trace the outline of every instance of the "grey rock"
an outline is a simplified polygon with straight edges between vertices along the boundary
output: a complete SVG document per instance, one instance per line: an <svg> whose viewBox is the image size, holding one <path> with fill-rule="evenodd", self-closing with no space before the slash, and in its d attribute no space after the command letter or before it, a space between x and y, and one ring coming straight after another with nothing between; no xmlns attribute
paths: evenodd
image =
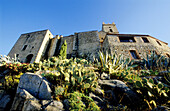
<svg viewBox="0 0 170 111"><path fill-rule="evenodd" d="M65 99L63 102L64 106L64 109L67 111L69 110L69 103L68 99Z"/></svg>
<svg viewBox="0 0 170 111"><path fill-rule="evenodd" d="M20 89L20 92L16 94L15 98L14 99L13 104L11 108L11 111L38 111L42 110L47 111L59 111L63 110L63 105L62 103L58 101L46 100L39 100L32 95L24 89Z"/></svg>
<svg viewBox="0 0 170 111"><path fill-rule="evenodd" d="M59 101L53 100L55 101L51 102L52 103L48 105L46 109L48 111L62 111L63 109L63 104Z"/></svg>
<svg viewBox="0 0 170 111"><path fill-rule="evenodd" d="M130 106L130 107L134 107L134 108L140 105L141 101L140 103L140 99L136 93L134 92L128 87L127 86L125 83L119 80L98 80L99 86L100 84L102 88L105 89L106 92L109 90L113 91L113 94L115 94L117 101L118 99L122 99L121 101L122 103ZM120 98L121 97L123 98Z"/></svg>
<svg viewBox="0 0 170 111"><path fill-rule="evenodd" d="M0 90L0 100L2 98L5 93L5 91L4 90Z"/></svg>
<svg viewBox="0 0 170 111"><path fill-rule="evenodd" d="M39 104L39 101L35 101L34 99L34 101L30 100L29 101L25 101L24 104L22 111L40 111L41 109L41 104Z"/></svg>
<svg viewBox="0 0 170 111"><path fill-rule="evenodd" d="M20 92L16 94L15 98L14 99L13 104L11 108L11 111L22 111L20 110L25 111L39 111L41 108L41 104L39 104L39 100L34 97L28 92L24 89L20 89Z"/></svg>
<svg viewBox="0 0 170 111"><path fill-rule="evenodd" d="M158 107L153 109L153 111L170 111L170 108L166 106L158 106Z"/></svg>
<svg viewBox="0 0 170 111"><path fill-rule="evenodd" d="M38 98L42 100L50 100L51 98L51 92L52 92L49 86L47 81L45 80L43 80L39 88L39 92L38 90L39 94L38 92Z"/></svg>
<svg viewBox="0 0 170 111"><path fill-rule="evenodd" d="M1 111L6 110L4 109L8 106L7 105L10 101L11 100L10 95L3 95L3 97L1 97L0 102L0 109Z"/></svg>
<svg viewBox="0 0 170 111"><path fill-rule="evenodd" d="M105 98L109 103L113 105L117 105L118 103L118 102L114 93L112 90L109 90L105 91Z"/></svg>
<svg viewBox="0 0 170 111"><path fill-rule="evenodd" d="M101 104L103 101L101 98L92 93L90 93L89 96L90 97L94 100L97 105Z"/></svg>
<svg viewBox="0 0 170 111"><path fill-rule="evenodd" d="M98 82L100 86L101 85L102 88L105 89L115 89L116 87L116 86L113 82L113 80L100 80L99 78Z"/></svg>
<svg viewBox="0 0 170 111"><path fill-rule="evenodd" d="M63 105L60 101L52 100L42 100L42 104L41 102L42 106L42 108L41 106L42 110L53 111L62 111L63 109Z"/></svg>
<svg viewBox="0 0 170 111"><path fill-rule="evenodd" d="M51 98L51 92L52 92L49 86L47 81L42 78L41 76L36 74L30 73L26 72L28 73L26 73L21 76L19 84L18 83L17 93L19 93L21 89L24 89L28 91L29 93L37 98L39 98L41 100L50 100Z"/></svg>
<svg viewBox="0 0 170 111"><path fill-rule="evenodd" d="M97 87L94 92L95 94L96 95L100 97L103 97L104 95L104 91L103 91L99 88Z"/></svg>
<svg viewBox="0 0 170 111"><path fill-rule="evenodd" d="M104 71L101 75L101 79L108 79L106 80L110 79L110 74L104 73Z"/></svg>
<svg viewBox="0 0 170 111"><path fill-rule="evenodd" d="M63 104L59 101L55 101L57 100L53 101L50 105L54 106L60 109L61 111L63 108Z"/></svg>

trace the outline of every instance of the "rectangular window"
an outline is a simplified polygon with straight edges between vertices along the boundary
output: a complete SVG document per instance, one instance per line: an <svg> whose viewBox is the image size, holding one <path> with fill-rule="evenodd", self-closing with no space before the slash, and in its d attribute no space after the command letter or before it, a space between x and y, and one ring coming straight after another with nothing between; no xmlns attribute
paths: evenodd
<svg viewBox="0 0 170 111"><path fill-rule="evenodd" d="M145 43L149 43L148 39L146 37L142 37L142 39L144 42Z"/></svg>
<svg viewBox="0 0 170 111"><path fill-rule="evenodd" d="M22 50L23 51L27 48L27 44L26 46L25 44Z"/></svg>
<svg viewBox="0 0 170 111"><path fill-rule="evenodd" d="M130 53L133 59L140 59L135 50L130 50Z"/></svg>
<svg viewBox="0 0 170 111"><path fill-rule="evenodd" d="M121 42L136 42L134 38L135 37L126 37L122 36L124 37L119 36L120 43Z"/></svg>
<svg viewBox="0 0 170 111"><path fill-rule="evenodd" d="M160 42L159 41L155 41L161 46L162 46Z"/></svg>
<svg viewBox="0 0 170 111"><path fill-rule="evenodd" d="M166 55L166 56L170 58L170 56L167 52Z"/></svg>

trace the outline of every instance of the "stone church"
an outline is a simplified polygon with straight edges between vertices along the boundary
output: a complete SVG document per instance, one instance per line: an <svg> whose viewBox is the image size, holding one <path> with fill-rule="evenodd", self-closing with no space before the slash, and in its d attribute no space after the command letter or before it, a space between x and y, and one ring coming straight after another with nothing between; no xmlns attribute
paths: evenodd
<svg viewBox="0 0 170 111"><path fill-rule="evenodd" d="M30 63L35 62L33 61L38 62L41 60L49 58L53 56L57 56L61 47L61 46L66 39L67 45L67 56L68 58L73 57L80 57L85 56L91 58L95 55L97 57L100 50L118 54L123 54L125 58L138 59L146 58L146 55L150 53L151 51L155 51L157 55L158 54L162 54L168 57L170 57L170 48L168 47L168 43L164 42L153 37L149 35L137 34L119 34L119 33L115 24L116 23L108 24L103 23L102 26L102 30L100 31L94 30L96 31L91 31L74 33L73 35L66 36L52 35L52 34L49 30L45 30L22 34L21 35L11 50L8 55L9 56L13 58L15 57L19 58L21 62Z"/></svg>

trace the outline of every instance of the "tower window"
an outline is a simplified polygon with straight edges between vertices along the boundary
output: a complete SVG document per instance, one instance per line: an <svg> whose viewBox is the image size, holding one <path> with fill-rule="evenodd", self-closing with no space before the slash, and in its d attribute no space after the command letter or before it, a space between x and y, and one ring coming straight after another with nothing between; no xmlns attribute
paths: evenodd
<svg viewBox="0 0 170 111"><path fill-rule="evenodd" d="M130 50L131 57L134 59L140 59L135 50Z"/></svg>
<svg viewBox="0 0 170 111"><path fill-rule="evenodd" d="M121 42L136 42L134 38L135 37L123 37L119 36L120 43Z"/></svg>
<svg viewBox="0 0 170 111"><path fill-rule="evenodd" d="M27 48L27 44L26 46L25 44L22 50L23 51Z"/></svg>
<svg viewBox="0 0 170 111"><path fill-rule="evenodd" d="M16 54L16 57L19 57L19 54Z"/></svg>
<svg viewBox="0 0 170 111"><path fill-rule="evenodd" d="M161 46L162 46L160 42L159 41L155 41Z"/></svg>
<svg viewBox="0 0 170 111"><path fill-rule="evenodd" d="M166 56L170 58L170 56L167 52L166 55Z"/></svg>
<svg viewBox="0 0 170 111"><path fill-rule="evenodd" d="M144 42L145 43L149 43L149 41L146 37L142 37L142 39Z"/></svg>
<svg viewBox="0 0 170 111"><path fill-rule="evenodd" d="M113 32L112 28L111 30L110 28L110 32Z"/></svg>

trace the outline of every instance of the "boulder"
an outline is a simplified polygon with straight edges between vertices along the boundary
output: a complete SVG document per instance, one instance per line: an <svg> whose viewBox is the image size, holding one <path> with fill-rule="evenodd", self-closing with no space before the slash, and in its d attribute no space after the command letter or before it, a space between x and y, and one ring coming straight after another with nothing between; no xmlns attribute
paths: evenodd
<svg viewBox="0 0 170 111"><path fill-rule="evenodd" d="M49 83L45 80L39 75L38 74L28 73L28 72L26 73L21 76L19 84L18 83L17 93L20 93L21 89L25 89L27 91L32 95L41 100L50 100L51 98L51 92L52 92L49 86Z"/></svg>
<svg viewBox="0 0 170 111"><path fill-rule="evenodd" d="M110 74L108 74L104 72L101 74L101 79L103 80L107 79L108 81L110 78Z"/></svg>
<svg viewBox="0 0 170 111"><path fill-rule="evenodd" d="M64 109L67 111L69 110L69 101L70 100L66 99L63 101L64 107Z"/></svg>
<svg viewBox="0 0 170 111"><path fill-rule="evenodd" d="M154 107L153 111L170 111L170 108L166 106L159 106L155 108Z"/></svg>
<svg viewBox="0 0 170 111"><path fill-rule="evenodd" d="M101 107L100 105L102 105L103 101L101 98L92 93L91 94L90 92L89 97L91 97L98 106Z"/></svg>
<svg viewBox="0 0 170 111"><path fill-rule="evenodd" d="M34 97L28 92L24 89L20 89L20 92L16 94L15 98L14 99L13 104L11 108L11 111L37 111L41 110L41 103L40 105L38 99L37 99Z"/></svg>
<svg viewBox="0 0 170 111"><path fill-rule="evenodd" d="M38 111L42 110L47 111L62 111L63 109L63 105L62 103L58 101L46 100L39 100L32 95L24 89L20 89L20 92L16 94L15 98L14 99L13 104L11 108L11 111Z"/></svg>
<svg viewBox="0 0 170 111"><path fill-rule="evenodd" d="M99 85L101 85L101 86L105 91L106 95L107 93L109 94L111 94L109 95L113 97L114 100L113 102L116 102L116 100L117 99L118 101L121 100L120 102L123 104L130 106L132 108L138 107L139 106L141 102L140 103L140 99L137 94L128 87L123 81L117 80L98 80ZM113 91L113 92L112 94L109 90ZM113 96L115 95L115 97ZM115 98L116 98L115 100L114 98Z"/></svg>
<svg viewBox="0 0 170 111"><path fill-rule="evenodd" d="M42 103L42 108L43 110L52 111L62 111L63 109L63 105L60 101L54 100L53 101L43 100Z"/></svg>
<svg viewBox="0 0 170 111"><path fill-rule="evenodd" d="M7 95L5 94L1 97L0 102L0 111L5 111L5 110L7 106L7 105L10 101L11 100L10 95Z"/></svg>

